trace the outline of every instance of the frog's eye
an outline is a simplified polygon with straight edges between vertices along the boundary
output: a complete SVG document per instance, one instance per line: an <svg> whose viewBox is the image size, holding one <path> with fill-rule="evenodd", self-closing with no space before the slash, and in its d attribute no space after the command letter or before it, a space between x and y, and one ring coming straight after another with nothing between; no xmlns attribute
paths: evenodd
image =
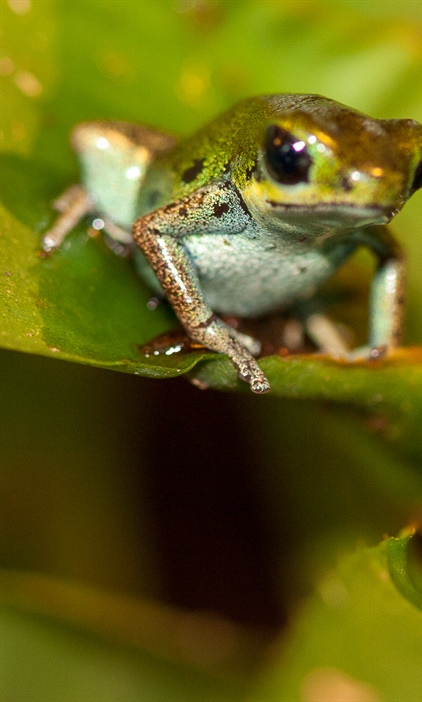
<svg viewBox="0 0 422 702"><path fill-rule="evenodd" d="M270 175L278 182L287 185L294 185L308 181L308 175L312 160L307 150L306 143L276 125L272 125L266 130L265 153L265 160Z"/></svg>
<svg viewBox="0 0 422 702"><path fill-rule="evenodd" d="M422 186L422 161L421 161L416 169L416 170L413 182L411 187L411 191L412 193L421 188Z"/></svg>

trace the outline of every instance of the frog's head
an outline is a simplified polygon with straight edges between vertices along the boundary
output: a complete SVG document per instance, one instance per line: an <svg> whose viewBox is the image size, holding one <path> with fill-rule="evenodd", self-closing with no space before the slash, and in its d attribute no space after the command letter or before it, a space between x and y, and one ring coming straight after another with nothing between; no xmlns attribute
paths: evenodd
<svg viewBox="0 0 422 702"><path fill-rule="evenodd" d="M246 202L255 216L276 222L280 220L293 226L317 232L329 228L354 228L389 222L414 192L422 186L422 125L412 120L376 120L333 101L317 96L295 96L298 104L288 110L278 97L266 98L273 112L261 125L261 141L255 168L251 170L242 190Z"/></svg>

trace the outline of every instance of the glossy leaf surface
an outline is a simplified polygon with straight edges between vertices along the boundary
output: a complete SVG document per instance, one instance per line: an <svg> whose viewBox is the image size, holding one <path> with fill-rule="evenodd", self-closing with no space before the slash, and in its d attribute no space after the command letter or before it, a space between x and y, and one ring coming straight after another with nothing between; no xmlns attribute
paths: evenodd
<svg viewBox="0 0 422 702"><path fill-rule="evenodd" d="M3 62L4 88L9 98L4 118L2 171L3 187L2 296L3 300L2 343L5 347L156 377L184 374L204 358L204 353L144 359L136 347L175 325L166 307L150 312L146 307L149 294L128 264L116 258L101 243L87 240L88 221L60 252L48 260L40 258L38 248L39 236L52 220L50 201L78 175L66 138L73 123L98 116L146 122L185 134L238 97L278 89L324 93L362 109L394 116L407 115L421 119L422 106L411 88L420 60L412 45L417 39L410 19L402 26L406 42L398 50L385 30L390 19L382 20L368 32L367 17L354 13L350 2L337 13L338 33L348 18L354 22L361 42L331 64L332 38L316 16L302 14L299 6L283 10L274 3L248 3L247 13L227 2L205 4L149 3L144 7L127 1L118 3L90 2L81 19L80 6L71 2L34 4L28 11L17 11L12 2L4 11L9 45ZM413 213L401 222L410 244L411 311L415 329L407 334L415 342L422 327L417 299L421 279L412 273L422 259L417 214L420 203L410 203ZM294 359L307 381L296 384L297 392L306 397L324 382L326 365L306 359ZM234 386L225 365L207 354L206 377L217 387ZM290 396L289 384L285 382L284 363L264 361L275 393ZM353 95L354 74L360 61L369 60L379 88L374 94L371 72L360 83L360 95ZM408 387L420 367L420 354L409 351L401 368ZM299 33L280 56L276 50L280 38L288 29L290 38L296 22ZM330 383L329 398L348 402L342 381ZM260 30L252 35L257 46L247 48L241 40L258 17ZM400 92L390 83L389 54L393 54ZM312 46L321 53L317 76L311 69ZM364 383L373 384L371 367L367 366ZM40 53L23 50L23 44L40 46ZM377 373L381 394L385 394L382 371ZM345 80L337 80L340 65ZM159 45L166 45L166 53L159 52ZM95 50L88 49L95 36Z"/></svg>

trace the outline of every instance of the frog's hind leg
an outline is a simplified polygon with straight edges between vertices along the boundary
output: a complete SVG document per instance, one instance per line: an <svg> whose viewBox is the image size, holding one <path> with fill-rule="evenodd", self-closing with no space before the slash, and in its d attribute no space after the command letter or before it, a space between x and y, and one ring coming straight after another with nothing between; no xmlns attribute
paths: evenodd
<svg viewBox="0 0 422 702"><path fill-rule="evenodd" d="M137 125L121 122L96 121L77 125L72 133L71 141L80 163L83 183L93 199L100 217L129 232L133 223L142 211L139 200L148 169L156 158L174 148L176 141L172 136ZM115 236L109 225L109 234L120 241L121 236Z"/></svg>
<svg viewBox="0 0 422 702"><path fill-rule="evenodd" d="M45 252L49 252L59 247L68 233L77 225L80 220L88 214L94 212L93 202L84 187L80 183L72 186L62 193L53 203L53 209L59 212L59 216L56 220L53 225L43 236L41 245Z"/></svg>
<svg viewBox="0 0 422 702"><path fill-rule="evenodd" d="M174 148L176 141L173 136L138 125L122 122L98 121L76 125L72 133L72 145L78 156L81 168L83 185L74 185L64 192L52 205L60 214L56 221L42 239L42 247L45 252L49 252L59 247L66 236L84 216L91 214L98 218L93 227L101 230L117 243L112 246L115 252L124 256L133 248L130 229L133 222L139 214L138 207L139 195L147 169L156 157Z"/></svg>

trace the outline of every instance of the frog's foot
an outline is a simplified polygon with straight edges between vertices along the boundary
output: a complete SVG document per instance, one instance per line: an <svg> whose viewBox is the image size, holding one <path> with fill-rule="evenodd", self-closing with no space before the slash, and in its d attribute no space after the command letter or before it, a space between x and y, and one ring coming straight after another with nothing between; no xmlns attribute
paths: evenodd
<svg viewBox="0 0 422 702"><path fill-rule="evenodd" d="M240 332L237 330L230 327L230 334L238 341L240 345L247 349L252 356L258 356L261 351L261 344L258 340L247 334Z"/></svg>
<svg viewBox="0 0 422 702"><path fill-rule="evenodd" d="M103 220L104 226L102 229L103 233L103 237L106 244L113 252L113 253L122 258L129 259L133 257L134 253L134 248L133 241L127 240L114 236L114 232L111 233L108 221Z"/></svg>
<svg viewBox="0 0 422 702"><path fill-rule="evenodd" d="M352 362L357 361L372 361L377 360L386 356L392 349L384 345L385 346L372 347L368 345L365 345L348 352L345 359Z"/></svg>
<svg viewBox="0 0 422 702"><path fill-rule="evenodd" d="M352 362L359 361L374 361L385 356L392 348L385 345L374 347L369 345L365 345L352 350L349 349L343 337L334 323L324 315L320 314L313 314L305 320L306 328L308 334L321 351L329 354L335 358Z"/></svg>
<svg viewBox="0 0 422 702"><path fill-rule="evenodd" d="M59 248L67 234L73 229L82 218L93 211L93 203L86 190L82 185L73 185L54 201L53 208L60 213L54 224L45 234L42 239L41 245L44 252L48 253L55 249Z"/></svg>
<svg viewBox="0 0 422 702"><path fill-rule="evenodd" d="M199 342L209 349L221 353L227 354L237 368L239 377L242 380L249 383L252 391L258 394L262 394L270 391L270 385L266 377L253 356L241 341L245 336L226 325L214 315L204 326L199 326L189 330L190 337ZM246 337L249 343L254 340L250 337Z"/></svg>
<svg viewBox="0 0 422 702"><path fill-rule="evenodd" d="M135 246L130 232L112 222L109 218L101 217L100 219L103 224L102 229L109 239L108 244L113 250L113 243L115 242L125 248L128 253L132 254L134 250ZM123 255L119 251L115 251L119 255Z"/></svg>
<svg viewBox="0 0 422 702"><path fill-rule="evenodd" d="M246 355L244 349L240 346L242 353L238 354L236 351L228 354L238 369L239 378L244 381L249 383L252 391L257 394L264 394L270 391L270 385L265 375L260 368L253 356Z"/></svg>
<svg viewBox="0 0 422 702"><path fill-rule="evenodd" d="M343 337L334 323L329 318L324 315L319 313L315 313L306 318L304 324L307 332L309 336L315 344L320 350L338 358L348 358L350 353L349 349Z"/></svg>

